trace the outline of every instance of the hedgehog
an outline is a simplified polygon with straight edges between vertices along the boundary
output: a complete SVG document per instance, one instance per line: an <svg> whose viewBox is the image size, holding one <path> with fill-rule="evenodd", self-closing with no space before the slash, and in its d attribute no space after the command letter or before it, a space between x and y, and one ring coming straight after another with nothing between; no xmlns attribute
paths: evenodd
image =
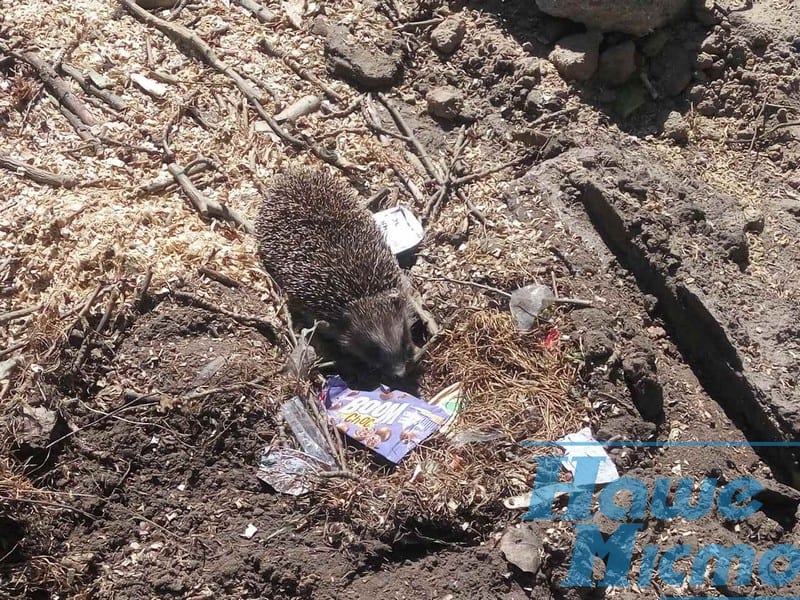
<svg viewBox="0 0 800 600"><path fill-rule="evenodd" d="M405 378L418 350L412 341L410 324L411 306L409 291L398 263L369 211L358 203L356 196L339 178L323 170L294 169L276 177L266 192L255 226L260 258L266 271L284 291L292 318L300 322L317 322L316 334L333 343L336 349L389 380Z"/></svg>

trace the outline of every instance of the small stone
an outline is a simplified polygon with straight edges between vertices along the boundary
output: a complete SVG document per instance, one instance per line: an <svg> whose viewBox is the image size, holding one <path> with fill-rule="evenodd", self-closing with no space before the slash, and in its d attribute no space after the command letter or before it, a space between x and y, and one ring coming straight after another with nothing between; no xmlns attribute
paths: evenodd
<svg viewBox="0 0 800 600"><path fill-rule="evenodd" d="M525 522L517 526L511 526L503 533L499 545L500 551L507 561L526 573L534 574L538 572L540 565L543 543L537 527L534 523Z"/></svg>
<svg viewBox="0 0 800 600"><path fill-rule="evenodd" d="M464 38L466 31L466 25L464 20L459 16L450 16L437 26L431 34L431 44L435 50L445 54L451 54L460 46Z"/></svg>
<svg viewBox="0 0 800 600"><path fill-rule="evenodd" d="M534 89L527 94L524 103L524 108L527 113L536 113L541 111L545 102L545 99L542 93L538 90Z"/></svg>
<svg viewBox="0 0 800 600"><path fill-rule="evenodd" d="M703 40L700 47L701 51L717 56L721 56L724 51L724 45L721 39L714 33L712 33Z"/></svg>
<svg viewBox="0 0 800 600"><path fill-rule="evenodd" d="M696 108L699 113L704 116L710 117L718 115L718 109L716 105L713 101L709 100L704 100L697 104Z"/></svg>
<svg viewBox="0 0 800 600"><path fill-rule="evenodd" d="M108 77L90 68L85 69L87 76L94 85L99 88L104 89L108 89L114 86L114 81Z"/></svg>
<svg viewBox="0 0 800 600"><path fill-rule="evenodd" d="M663 125L663 132L665 136L673 140L679 144L684 144L688 142L690 129L689 124L683 116L683 115L676 111L669 112L669 114Z"/></svg>
<svg viewBox="0 0 800 600"><path fill-rule="evenodd" d="M20 418L16 426L15 435L15 445L22 456L40 458L46 457L50 453L49 444L60 437L65 428L64 421L57 412L42 406L33 406L23 402L20 408Z"/></svg>
<svg viewBox="0 0 800 600"><path fill-rule="evenodd" d="M800 200L792 198L783 198L778 204L778 208L784 211L793 217L800 218Z"/></svg>
<svg viewBox="0 0 800 600"><path fill-rule="evenodd" d="M695 65L698 69L702 70L706 70L712 67L714 63L715 59L712 55L704 52L700 52L695 59Z"/></svg>
<svg viewBox="0 0 800 600"><path fill-rule="evenodd" d="M783 160L784 152L783 148L779 145L774 145L767 148L766 154L774 163L779 163Z"/></svg>
<svg viewBox="0 0 800 600"><path fill-rule="evenodd" d="M759 75L756 71L744 70L739 74L739 78L742 83L755 87L759 86Z"/></svg>
<svg viewBox="0 0 800 600"><path fill-rule="evenodd" d="M538 58L529 56L521 59L517 63L517 72L522 77L534 77L537 81L541 78L542 60Z"/></svg>
<svg viewBox="0 0 800 600"><path fill-rule="evenodd" d="M564 79L583 81L590 79L597 70L599 61L599 46L603 35L595 31L583 34L574 34L561 39L549 56L550 60Z"/></svg>
<svg viewBox="0 0 800 600"><path fill-rule="evenodd" d="M465 98L459 89L449 86L441 86L431 89L427 95L427 109L430 114L435 117L447 120L457 120L461 115Z"/></svg>
<svg viewBox="0 0 800 600"><path fill-rule="evenodd" d="M96 556L90 552L85 552L81 553L77 553L64 556L60 561L61 565L68 569L71 569L79 573L84 573L95 560Z"/></svg>
<svg viewBox="0 0 800 600"><path fill-rule="evenodd" d="M636 70L635 55L636 48L633 41L627 41L623 43L607 49L600 55L597 75L598 79L612 85L621 85L631 77Z"/></svg>
<svg viewBox="0 0 800 600"><path fill-rule="evenodd" d="M8 377L15 371L22 361L19 357L15 357L4 361L0 361L0 380L6 379Z"/></svg>

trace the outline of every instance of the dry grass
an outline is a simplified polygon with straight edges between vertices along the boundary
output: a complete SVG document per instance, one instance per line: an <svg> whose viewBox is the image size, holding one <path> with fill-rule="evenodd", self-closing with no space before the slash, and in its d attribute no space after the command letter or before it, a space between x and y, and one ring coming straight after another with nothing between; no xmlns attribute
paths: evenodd
<svg viewBox="0 0 800 600"><path fill-rule="evenodd" d="M451 531L463 528L467 534L484 532L506 513L501 501L506 497L530 491L534 450L518 445L523 440L552 440L578 428L587 413L586 407L568 399L568 393L576 375L575 363L569 357L569 349L556 342L551 345L544 343L553 326L543 327L527 334L517 333L509 313L498 310L473 311L444 333L427 360L426 389L440 389L456 381L462 381L465 403L448 436L438 435L408 457L392 473L377 471L364 455L351 453L348 468L359 476L359 481L344 479L327 481L319 492L324 502L323 508L338 519L344 517L351 526L371 533L401 535L415 522ZM464 434L497 434L492 441L461 444Z"/></svg>
<svg viewBox="0 0 800 600"><path fill-rule="evenodd" d="M37 589L63 589L66 584L66 572L52 557L43 555L26 556L22 546L27 544L25 539L35 537L41 541L50 538L45 526L47 519L42 516L48 509L47 496L34 488L29 481L10 460L5 447L0 447L0 587L10 597L32 597ZM17 562L20 556L25 556L24 563Z"/></svg>

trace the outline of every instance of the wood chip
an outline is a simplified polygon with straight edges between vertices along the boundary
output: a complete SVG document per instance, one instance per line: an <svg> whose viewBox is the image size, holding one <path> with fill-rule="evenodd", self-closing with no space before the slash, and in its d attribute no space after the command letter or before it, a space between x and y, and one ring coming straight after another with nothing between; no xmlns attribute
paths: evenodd
<svg viewBox="0 0 800 600"><path fill-rule="evenodd" d="M132 73L130 76L131 81L138 86L141 90L150 95L157 98L163 98L167 93L167 87L164 85L139 73Z"/></svg>

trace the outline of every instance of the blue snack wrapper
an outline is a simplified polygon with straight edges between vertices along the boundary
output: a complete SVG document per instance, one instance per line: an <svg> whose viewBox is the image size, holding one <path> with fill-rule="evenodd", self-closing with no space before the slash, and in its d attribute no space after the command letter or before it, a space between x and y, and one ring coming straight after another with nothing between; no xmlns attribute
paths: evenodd
<svg viewBox="0 0 800 600"><path fill-rule="evenodd" d="M338 375L328 379L321 393L321 398L332 425L350 438L366 446L393 463L398 463L414 448L441 428L452 415L447 411L400 390L392 390L384 386L371 391L351 390Z"/></svg>

